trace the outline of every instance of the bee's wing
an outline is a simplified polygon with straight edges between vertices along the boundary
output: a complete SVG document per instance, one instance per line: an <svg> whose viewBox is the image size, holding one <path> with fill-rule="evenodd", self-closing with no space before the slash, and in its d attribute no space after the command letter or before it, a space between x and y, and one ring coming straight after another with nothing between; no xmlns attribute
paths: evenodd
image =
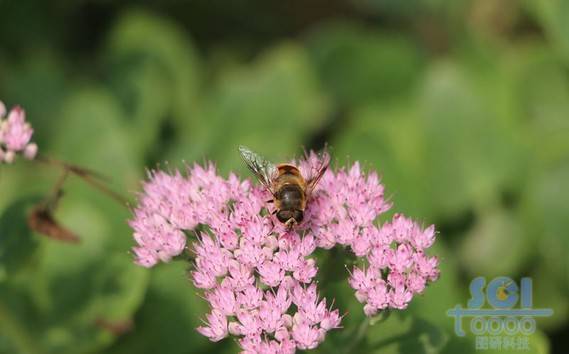
<svg viewBox="0 0 569 354"><path fill-rule="evenodd" d="M326 147L318 153L316 158L318 162L316 164L312 164L307 176L306 175L307 194L310 195L328 168L330 164L330 155ZM309 156L308 153L305 153L306 159L309 161L314 159L314 157Z"/></svg>
<svg viewBox="0 0 569 354"><path fill-rule="evenodd" d="M244 161L248 167L262 184L274 195L274 192L272 188L272 180L277 177L278 171L275 165L258 154L243 146L239 146L239 150L242 157Z"/></svg>

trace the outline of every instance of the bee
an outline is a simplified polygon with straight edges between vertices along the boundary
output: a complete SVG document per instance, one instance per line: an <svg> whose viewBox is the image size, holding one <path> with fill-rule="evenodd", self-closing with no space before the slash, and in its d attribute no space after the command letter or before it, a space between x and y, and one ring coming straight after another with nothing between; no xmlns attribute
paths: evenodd
<svg viewBox="0 0 569 354"><path fill-rule="evenodd" d="M290 230L295 226L303 221L305 209L312 193L314 189L328 168L330 160L328 154L324 152L319 155L320 165L309 171L307 176L303 176L297 166L287 163L283 163L275 165L258 154L243 146L239 146L239 150L243 160L259 181L271 194L273 198L267 202L274 203L275 209L272 214L276 214L277 219L282 223Z"/></svg>

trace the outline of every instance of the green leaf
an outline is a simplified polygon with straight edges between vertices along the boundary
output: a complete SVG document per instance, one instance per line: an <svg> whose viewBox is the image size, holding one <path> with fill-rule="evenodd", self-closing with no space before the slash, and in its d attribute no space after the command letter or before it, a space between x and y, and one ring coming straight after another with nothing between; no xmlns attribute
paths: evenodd
<svg viewBox="0 0 569 354"><path fill-rule="evenodd" d="M167 354L204 353L211 348L220 353L225 345L231 345L231 340L227 340L220 343L211 343L197 332L196 328L202 324L201 320L207 311L207 305L197 295L187 276L186 265L180 262L174 262L157 267L151 271L151 279L144 303L135 318L135 330L121 338L114 346L104 353L110 354L127 353L162 353Z"/></svg>
<svg viewBox="0 0 569 354"><path fill-rule="evenodd" d="M548 38L553 44L558 53L567 61L569 58L569 4L563 0L527 0L525 2L535 15L543 27Z"/></svg>
<svg viewBox="0 0 569 354"><path fill-rule="evenodd" d="M392 314L387 320L371 327L367 335L367 343L368 353L379 353L383 354L396 353L414 353L418 354L427 353L439 353L448 340L448 334L438 328L429 322L419 318L397 314Z"/></svg>
<svg viewBox="0 0 569 354"><path fill-rule="evenodd" d="M494 74L494 69L481 72L460 67L457 63L447 62L433 67L427 76L422 92L420 102L425 133L428 138L426 149L429 172L426 183L430 186L433 206L448 217L475 205L474 209L484 209L497 202L496 197L504 187L509 185L524 175L519 172L523 167L522 161L524 150L520 147L515 126L501 107L507 103L507 98L500 94L501 100L494 98L490 92L502 92L497 89L481 83L479 76L483 75L487 78Z"/></svg>
<svg viewBox="0 0 569 354"><path fill-rule="evenodd" d="M569 143L565 133L569 128L569 121L566 117L569 113L569 80L565 74L566 66L552 53L551 49L538 44L526 47L523 52L510 55L508 64L515 68L512 73L514 84L512 90L515 94L519 112L517 118L524 130L525 142L530 148L526 151L532 162L531 169L539 169L561 163L565 163L566 157L569 153Z"/></svg>
<svg viewBox="0 0 569 354"><path fill-rule="evenodd" d="M38 340L41 332L37 327L37 322L38 318L36 309L28 296L13 284L0 283L0 353L5 354L23 353L28 354L42 354L47 352L42 347Z"/></svg>
<svg viewBox="0 0 569 354"><path fill-rule="evenodd" d="M52 144L51 135L57 128L53 123L53 118L57 113L67 92L69 83L64 68L65 64L61 57L61 53L56 52L55 48L42 48L35 51L34 55L27 55L8 67L0 67L2 74L2 79L0 83L2 94L1 100L9 107L21 104L26 113L26 118L32 125L34 129L33 139L40 147L40 151Z"/></svg>
<svg viewBox="0 0 569 354"><path fill-rule="evenodd" d="M568 163L546 172L537 177L535 181L529 187L527 204L531 208L529 212L536 216L538 222L541 227L539 237L539 251L546 266L561 284L569 277L569 260L567 256L569 253L569 238L565 235L569 227L569 221L566 214L566 202L569 197L565 184L569 177L569 160ZM564 290L569 291L569 283L565 282Z"/></svg>
<svg viewBox="0 0 569 354"><path fill-rule="evenodd" d="M166 120L171 118L177 128L187 126L189 131L195 130L198 119L196 112L200 87L201 70L197 54L187 33L173 22L150 13L136 10L128 12L115 25L109 37L106 54L109 68L108 79L112 89L120 97L122 105L127 113L126 118L137 133L133 138L138 149L146 149L156 141Z"/></svg>
<svg viewBox="0 0 569 354"><path fill-rule="evenodd" d="M321 27L308 37L307 44L311 58L315 64L324 88L331 93L341 106L355 106L407 94L422 74L424 60L418 47L411 39L399 34L379 32L367 29L360 25L345 23L337 23Z"/></svg>
<svg viewBox="0 0 569 354"><path fill-rule="evenodd" d="M4 328L0 337L23 353L76 353L97 352L111 344L120 333L115 333L111 326L115 324L128 323L143 300L147 276L144 270L132 263L131 259L120 254L99 258L88 254L81 246L58 243L44 237L41 258L33 272L29 272L24 281L14 282L1 289L0 304L0 328Z"/></svg>
<svg viewBox="0 0 569 354"><path fill-rule="evenodd" d="M51 153L62 159L82 166L86 166L110 178L117 185L123 187L137 186L140 173L141 160L135 153L131 138L132 134L122 118L123 114L116 100L105 90L98 88L79 89L67 99L60 115L55 123L61 127L52 137L53 143Z"/></svg>
<svg viewBox="0 0 569 354"><path fill-rule="evenodd" d="M527 264L530 257L535 254L536 249L530 234L525 231L515 214L502 209L489 209L481 216L473 227L461 240L458 255L469 274L473 276L484 276L491 278L506 274L513 276L520 273Z"/></svg>
<svg viewBox="0 0 569 354"><path fill-rule="evenodd" d="M44 343L51 352L60 353L94 352L98 351L112 343L122 332L114 332L113 325L120 326L131 321L134 313L141 304L146 286L147 275L144 270L132 263L131 259L122 254L117 254L105 259L91 260L82 264L77 261L73 262L75 270L69 271L53 266L50 270L48 282L49 287L48 294L51 299L50 307L45 315ZM125 330L129 330L130 326L126 325Z"/></svg>
<svg viewBox="0 0 569 354"><path fill-rule="evenodd" d="M207 99L200 117L205 130L196 136L191 130L181 132L179 142L169 155L169 160L177 163L183 159L188 161L201 160L204 156L215 161L223 172L239 166L245 172L237 149L238 145L246 145L271 159L283 161L291 158L294 153L298 153L303 142L322 127L326 121L328 110L328 103L320 92L317 81L304 51L295 44L284 44L265 52L252 65L221 74L222 80L216 84L211 94Z"/></svg>
<svg viewBox="0 0 569 354"><path fill-rule="evenodd" d="M26 290L35 305L44 345L50 352L67 353L97 351L111 344L119 333L114 333L100 323L116 324L125 323L133 319L134 313L142 303L147 283L148 272L133 264L131 256L125 251L131 242L128 237L129 231L123 220L127 211L106 200L100 201L95 197L89 198L89 193L81 193L72 189L62 201L56 215L64 225L78 234L81 240L80 244L64 244L46 238L42 239L42 257L36 271L32 273ZM122 219L120 224L112 216Z"/></svg>
<svg viewBox="0 0 569 354"><path fill-rule="evenodd" d="M147 272L135 265L121 242L114 241L121 235L128 235L128 231L119 231L104 213L113 213L113 208L101 209L89 199L84 200L76 193L71 193L62 200L56 214L60 222L78 234L81 240L80 244L71 244L56 242L46 237L38 238L41 248L40 256L31 269L10 284L4 293L8 305L15 302L19 303L9 308L20 309L11 315L17 327L24 328L20 331L35 337L34 342L44 352L62 353L95 352L111 344L120 333L114 333L111 327L115 324L128 323L143 300L147 282ZM124 218L124 214L116 213L117 217Z"/></svg>
<svg viewBox="0 0 569 354"><path fill-rule="evenodd" d="M18 200L32 196L36 196L39 202L41 196L47 195L52 187L54 182L60 175L60 171L29 161L20 158L15 164L0 166L0 211L2 211L10 205Z"/></svg>
<svg viewBox="0 0 569 354"><path fill-rule="evenodd" d="M543 330L552 331L559 330L566 325L569 314L569 304L567 300L567 284L560 283L555 281L551 281L552 277L558 278L562 274L555 274L556 270L549 267L546 261L537 265L530 274L533 280L533 289L534 308L549 308L553 310L553 315L549 317L536 318L537 327ZM569 253L565 252L565 257ZM561 271L567 271L562 269Z"/></svg>
<svg viewBox="0 0 569 354"><path fill-rule="evenodd" d="M446 315L447 310L452 308L459 304L465 304L468 298L468 287L465 283L469 280L463 280L459 271L461 262L454 249L450 248L445 241L447 235L439 234L438 233L436 243L426 252L430 255L436 255L439 260L440 275L439 279L427 286L423 294L415 296L411 302L408 311L414 315L424 319L450 332L453 330L453 323Z"/></svg>
<svg viewBox="0 0 569 354"><path fill-rule="evenodd" d="M569 197L567 190L564 186L569 175L569 163L544 170L536 170L529 181L526 192L521 201L521 210L520 214L526 228L534 240L538 261L534 265L530 274L534 280L534 298L537 306L553 308L555 313L551 317L539 319L539 327L550 330L562 326L566 321L569 305L566 300L569 292L569 240L566 236L566 231L569 225L565 210L565 202Z"/></svg>
<svg viewBox="0 0 569 354"><path fill-rule="evenodd" d="M40 202L41 198L37 197L28 197L16 201L6 208L0 216L0 283L8 276L13 274L29 262L36 254L36 249L38 245L38 241L32 230L27 225L27 217L33 206Z"/></svg>
<svg viewBox="0 0 569 354"><path fill-rule="evenodd" d="M355 111L346 127L336 135L332 141L334 152L342 165L351 164L354 158L362 163L364 168L377 170L386 188L386 196L394 202L396 211L432 220L437 210L432 205L435 201L429 199L429 191L431 187L425 182L429 168L425 163L425 138L415 109L403 102L414 99L410 97L405 100L397 101L387 105L370 105Z"/></svg>

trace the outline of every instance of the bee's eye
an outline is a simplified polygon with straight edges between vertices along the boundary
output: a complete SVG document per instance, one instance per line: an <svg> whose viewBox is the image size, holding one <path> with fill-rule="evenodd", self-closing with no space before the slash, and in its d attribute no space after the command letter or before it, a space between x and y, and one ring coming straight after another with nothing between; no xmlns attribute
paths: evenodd
<svg viewBox="0 0 569 354"><path fill-rule="evenodd" d="M293 216L297 223L298 223L302 222L303 218L303 211L299 210L295 210L293 214Z"/></svg>
<svg viewBox="0 0 569 354"><path fill-rule="evenodd" d="M283 223L286 223L292 216L292 212L287 210L280 210L276 215L278 220Z"/></svg>

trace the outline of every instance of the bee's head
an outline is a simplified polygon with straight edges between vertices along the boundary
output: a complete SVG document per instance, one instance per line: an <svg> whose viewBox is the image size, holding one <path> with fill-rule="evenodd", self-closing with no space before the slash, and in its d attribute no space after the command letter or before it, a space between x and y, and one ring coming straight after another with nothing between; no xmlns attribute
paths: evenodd
<svg viewBox="0 0 569 354"><path fill-rule="evenodd" d="M279 210L276 215L278 220L283 223L287 224L294 223L298 223L302 222L303 218L303 211L299 210Z"/></svg>

